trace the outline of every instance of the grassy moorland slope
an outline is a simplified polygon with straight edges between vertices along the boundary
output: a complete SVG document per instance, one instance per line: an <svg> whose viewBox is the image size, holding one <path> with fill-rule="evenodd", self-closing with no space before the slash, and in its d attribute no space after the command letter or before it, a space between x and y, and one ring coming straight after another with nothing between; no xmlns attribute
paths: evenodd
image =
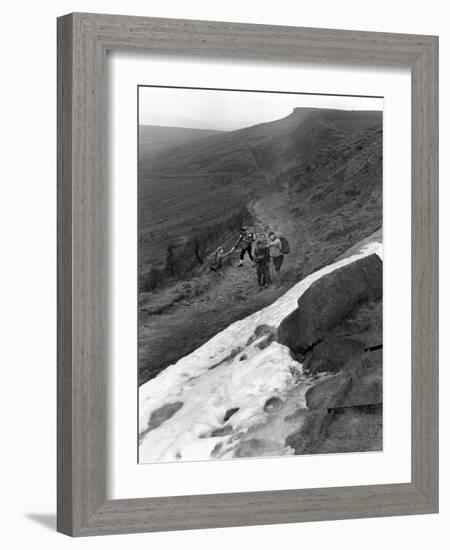
<svg viewBox="0 0 450 550"><path fill-rule="evenodd" d="M184 145L202 138L223 134L221 131L213 130L167 126L145 125L139 126L139 139L141 159L141 163L146 164L146 156L152 156L156 154L161 154L165 150L178 146Z"/></svg>
<svg viewBox="0 0 450 550"><path fill-rule="evenodd" d="M195 349L230 323L269 304L297 281L333 260L354 244L379 229L382 223L382 112L297 109L283 119L235 131L201 137L165 149L140 151L139 207L140 339L139 351L140 383L144 382L181 357ZM282 279L263 293L258 291L253 270L248 263L242 270L235 269L235 256L221 273L213 276L204 263L207 254L219 244L230 246L243 222L249 223L257 230L277 230L289 239L293 251L285 259ZM151 278L156 269L160 276Z"/></svg>

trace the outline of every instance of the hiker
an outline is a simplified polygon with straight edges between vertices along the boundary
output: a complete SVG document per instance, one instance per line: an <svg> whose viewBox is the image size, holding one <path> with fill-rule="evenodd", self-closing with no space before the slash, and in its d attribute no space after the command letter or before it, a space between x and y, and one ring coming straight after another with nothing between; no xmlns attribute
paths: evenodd
<svg viewBox="0 0 450 550"><path fill-rule="evenodd" d="M274 265L274 279L278 279L281 267L283 260L282 244L280 238L273 232L269 232L269 241L268 245L270 249L270 255Z"/></svg>
<svg viewBox="0 0 450 550"><path fill-rule="evenodd" d="M270 255L269 246L264 234L261 234L256 242L256 246L254 252L254 260L256 265L257 279L258 285L262 288L262 287L267 288L267 286L270 282Z"/></svg>
<svg viewBox="0 0 450 550"><path fill-rule="evenodd" d="M241 229L238 241L236 246L239 245L240 249L240 259L238 267L243 267L243 261L246 251L253 264L252 245L253 241L255 240L255 236L252 232L247 230L247 229L244 225Z"/></svg>
<svg viewBox="0 0 450 550"><path fill-rule="evenodd" d="M223 247L219 246L213 253L208 256L208 261L211 271L217 272L223 265L224 260L235 250L234 246L227 252L225 252Z"/></svg>

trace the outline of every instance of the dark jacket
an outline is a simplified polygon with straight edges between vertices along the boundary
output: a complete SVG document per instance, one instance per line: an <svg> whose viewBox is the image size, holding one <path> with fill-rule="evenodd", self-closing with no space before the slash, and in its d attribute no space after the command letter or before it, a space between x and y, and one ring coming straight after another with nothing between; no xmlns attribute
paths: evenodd
<svg viewBox="0 0 450 550"><path fill-rule="evenodd" d="M254 251L254 259L257 265L266 265L270 263L270 252L267 243L258 241Z"/></svg>

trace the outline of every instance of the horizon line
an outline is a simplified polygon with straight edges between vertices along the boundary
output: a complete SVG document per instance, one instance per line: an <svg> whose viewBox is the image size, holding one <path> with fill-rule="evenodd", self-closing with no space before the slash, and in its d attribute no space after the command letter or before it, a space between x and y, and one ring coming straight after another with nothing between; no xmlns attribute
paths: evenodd
<svg viewBox="0 0 450 550"><path fill-rule="evenodd" d="M179 128L182 129L212 131L226 133L244 129L263 124L269 124L289 117L297 110L314 110L335 111L358 112L383 113L383 109L359 109L327 107L294 107L290 113L283 117L264 122L256 122L248 126L244 126L233 129L222 129L206 127L201 127L185 126L165 124L158 124L138 123L138 127Z"/></svg>

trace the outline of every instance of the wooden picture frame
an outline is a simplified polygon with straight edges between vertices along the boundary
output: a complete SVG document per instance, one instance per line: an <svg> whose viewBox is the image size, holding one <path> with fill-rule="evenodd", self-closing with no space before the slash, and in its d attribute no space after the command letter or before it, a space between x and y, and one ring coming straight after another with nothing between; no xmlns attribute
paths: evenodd
<svg viewBox="0 0 450 550"><path fill-rule="evenodd" d="M58 18L58 484L57 530L73 536L188 529L433 513L438 511L438 37L365 32L74 13ZM412 445L411 483L119 500L106 500L106 395L108 303L107 289L108 189L105 137L106 127L106 51L127 49L139 52L243 57L256 59L399 66L411 68L412 96L412 391L411 399Z"/></svg>

